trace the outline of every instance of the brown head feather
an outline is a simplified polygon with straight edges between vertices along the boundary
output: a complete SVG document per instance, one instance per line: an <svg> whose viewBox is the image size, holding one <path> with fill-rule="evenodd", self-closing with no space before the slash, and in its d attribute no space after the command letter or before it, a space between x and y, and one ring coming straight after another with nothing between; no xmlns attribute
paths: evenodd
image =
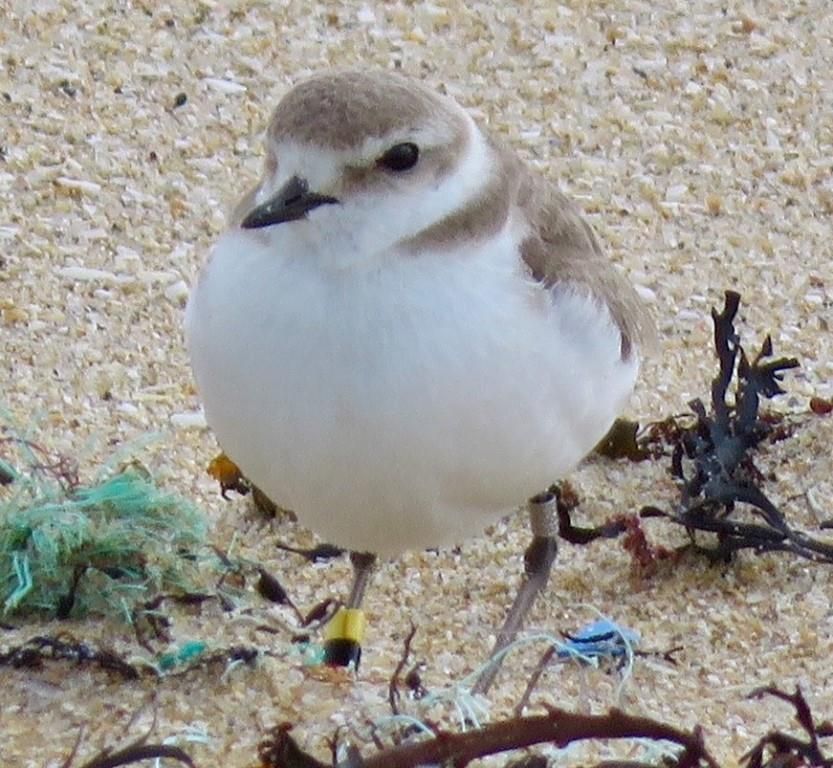
<svg viewBox="0 0 833 768"><path fill-rule="evenodd" d="M389 72L346 70L315 75L299 84L283 97L273 113L269 129L270 138L277 141L294 140L302 143L339 149L347 149L361 145L368 137L383 137L396 132L409 130L432 119L456 125L465 120L456 105L419 82Z"/></svg>

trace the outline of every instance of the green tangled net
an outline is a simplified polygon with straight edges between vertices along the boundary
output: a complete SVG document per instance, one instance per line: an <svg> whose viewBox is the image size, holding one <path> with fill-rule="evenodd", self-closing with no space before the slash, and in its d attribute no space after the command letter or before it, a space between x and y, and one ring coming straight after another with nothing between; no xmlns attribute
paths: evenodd
<svg viewBox="0 0 833 768"><path fill-rule="evenodd" d="M191 503L158 489L147 472L137 467L114 471L92 484L82 484L75 473L61 470L60 460L44 462L45 451L33 442L20 437L7 427L0 430L0 613L6 615L43 612L60 617L93 613L130 617L134 606L162 590L188 590L196 575L196 554L205 540L206 526L202 513Z"/></svg>

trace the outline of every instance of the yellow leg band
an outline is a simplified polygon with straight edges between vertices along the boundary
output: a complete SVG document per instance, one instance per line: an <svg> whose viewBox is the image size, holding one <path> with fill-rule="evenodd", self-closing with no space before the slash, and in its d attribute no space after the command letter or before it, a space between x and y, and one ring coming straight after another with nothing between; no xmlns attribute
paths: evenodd
<svg viewBox="0 0 833 768"><path fill-rule="evenodd" d="M349 609L342 606L328 624L325 631L325 637L326 641L335 640L346 640L351 641L359 645L363 642L366 623L364 611L360 609Z"/></svg>

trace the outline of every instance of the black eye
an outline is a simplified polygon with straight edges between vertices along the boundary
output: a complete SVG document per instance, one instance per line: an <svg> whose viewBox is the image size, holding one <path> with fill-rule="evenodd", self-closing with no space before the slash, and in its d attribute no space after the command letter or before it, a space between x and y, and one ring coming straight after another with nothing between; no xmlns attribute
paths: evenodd
<svg viewBox="0 0 833 768"><path fill-rule="evenodd" d="M419 149L416 144L408 142L395 145L385 152L378 160L378 164L389 170L398 172L407 170L415 166L419 157Z"/></svg>

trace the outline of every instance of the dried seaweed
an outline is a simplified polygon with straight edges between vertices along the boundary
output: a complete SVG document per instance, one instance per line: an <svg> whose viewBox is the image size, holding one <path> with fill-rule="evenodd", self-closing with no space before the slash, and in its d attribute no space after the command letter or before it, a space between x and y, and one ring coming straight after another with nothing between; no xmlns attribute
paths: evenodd
<svg viewBox="0 0 833 768"><path fill-rule="evenodd" d="M552 485L542 495L549 495L555 498L559 530L559 536L570 543L584 545L600 538L616 538L626 530L624 519L614 518L599 526L589 527L575 526L572 521L572 513L578 506L580 502L578 495L572 485L566 481L561 481L560 483Z"/></svg>
<svg viewBox="0 0 833 768"><path fill-rule="evenodd" d="M353 749L347 760L337 764L338 768L414 768L418 766L435 764L463 766L474 760L508 751L549 742L562 749L573 742L594 739L648 739L676 743L683 748L673 764L677 768L691 768L701 765L718 768L718 764L705 747L700 728L687 732L649 718L629 715L615 708L603 715L589 715L570 712L556 708L548 708L546 714L512 718L460 733L439 732L430 738L398 744L365 757ZM284 723L272 729L258 748L262 768L326 768L326 764L304 752L290 734L292 725Z"/></svg>
<svg viewBox="0 0 833 768"><path fill-rule="evenodd" d="M812 397L809 403L809 407L812 413L822 416L833 413L833 398Z"/></svg>
<svg viewBox="0 0 833 768"><path fill-rule="evenodd" d="M213 667L227 667L233 664L244 664L251 665L262 656L275 656L280 655L271 650L249 645L236 645L207 652L203 643L193 643L199 646L197 652L186 654L167 654L159 659L159 666L165 673L165 677L178 677L190 674L201 669L209 669Z"/></svg>
<svg viewBox="0 0 833 768"><path fill-rule="evenodd" d="M416 626L412 623L409 631L404 640L402 654L389 682L388 691L388 699L391 712L395 715L400 715L399 702L401 695L399 688L402 673L408 663L412 650L411 646L417 630ZM417 671L418 663L405 675L404 683L418 697L422 696L425 692Z"/></svg>
<svg viewBox="0 0 833 768"><path fill-rule="evenodd" d="M52 635L37 635L0 653L0 665L17 669L41 669L48 663L66 663L77 669L92 667L106 671L126 681L136 680L142 677L181 676L202 669L239 663L252 664L261 656L278 656L276 651L251 645L235 645L210 650L205 642L193 641L185 643L175 650L156 655L155 663L133 663L128 656L111 649L97 648L66 633Z"/></svg>
<svg viewBox="0 0 833 768"><path fill-rule="evenodd" d="M328 560L336 558L344 554L346 550L326 543L319 544L311 548L299 548L279 542L274 545L280 550L299 555L309 562L324 562Z"/></svg>
<svg viewBox="0 0 833 768"><path fill-rule="evenodd" d="M122 748L105 747L96 755L84 763L78 768L116 768L148 760L154 759L158 762L160 758L165 758L178 761L192 768L196 768L195 764L187 753L180 748L172 745L147 743L156 726L156 712L154 708L153 720L147 732ZM82 726L72 750L62 764L60 768L71 768L78 753L84 734L84 726ZM128 729L138 714L138 710L131 718Z"/></svg>
<svg viewBox="0 0 833 768"><path fill-rule="evenodd" d="M258 755L262 768L330 768L327 764L318 760L300 748L297 743L289 734L293 727L291 723L281 723L271 729L267 735L260 743L258 747Z"/></svg>
<svg viewBox="0 0 833 768"><path fill-rule="evenodd" d="M255 485L246 478L236 464L224 453L220 453L210 461L206 469L207 473L219 483L222 498L228 500L228 492L233 491L242 496L248 495L251 491L254 508L263 518L271 520L279 516L284 516L288 519L295 521L296 517L294 513L280 507L275 503Z"/></svg>
<svg viewBox="0 0 833 768"><path fill-rule="evenodd" d="M125 680L134 680L140 677L139 669L113 650L97 649L84 642L80 642L68 635L44 636L40 634L0 654L0 666L9 666L15 668L37 669L42 667L46 661L67 661L79 666L94 666L113 673Z"/></svg>
<svg viewBox="0 0 833 768"><path fill-rule="evenodd" d="M241 495L247 495L251 490L251 483L244 477L235 463L224 453L220 453L210 461L206 469L207 473L219 483L221 498L228 499L229 490Z"/></svg>
<svg viewBox="0 0 833 768"><path fill-rule="evenodd" d="M115 751L105 751L83 764L80 768L116 768L156 758L165 758L178 761L194 768L195 766L189 755L180 748L172 745L156 744L137 744Z"/></svg>
<svg viewBox="0 0 833 768"><path fill-rule="evenodd" d="M611 459L627 458L632 461L641 461L651 457L651 453L645 449L638 439L639 426L638 422L622 418L617 418L607 433L592 451L596 454Z"/></svg>
<svg viewBox="0 0 833 768"><path fill-rule="evenodd" d="M738 550L751 549L758 553L783 550L817 562L833 562L833 544L818 540L790 526L782 513L760 487L764 477L754 464L753 450L774 433L773 420L760 413L761 402L784 393L781 384L784 372L800 365L794 358L773 358L772 340L767 336L757 354L750 360L741 344L734 325L740 301L739 294L727 290L723 312L712 310L715 349L720 368L711 385L711 413L701 400L696 398L689 405L696 419L692 426L680 429L671 457L671 471L680 488L681 498L675 511L668 513L654 507L644 507L640 516L662 516L686 528L692 537L692 546L718 561L728 561ZM717 545L711 549L696 545L693 534L698 531L717 534ZM741 522L732 517L738 507L749 510L762 522ZM733 378L737 379L732 398L729 393Z"/></svg>
<svg viewBox="0 0 833 768"><path fill-rule="evenodd" d="M415 768L422 765L442 765L465 766L472 761L509 751L546 743L562 748L573 742L588 740L645 739L660 742L671 742L682 748L675 754L665 752L658 762L620 761L610 760L598 763L594 768L655 768L658 764L668 768L718 767L705 744L701 728L697 725L689 732L646 717L633 716L615 708L602 715L586 715L547 706L545 714L522 716L518 708L514 717L463 732L445 732L432 726L416 740L406 733L387 748L378 739L370 738L377 751L365 757L354 745L347 748L347 758L338 761L339 750L336 737L331 742L332 762L325 763L303 750L291 735L293 724L284 722L270 729L258 748L261 768ZM796 718L806 735L805 739L774 730L760 739L739 761L748 768L782 768L786 766L833 767L833 759L821 750L820 739L833 737L833 722L816 723L800 688L792 695L772 686L753 690L749 697L774 696L791 704L795 708ZM545 757L530 752L509 765L542 768L550 763ZM406 641L395 679L406 665L413 634Z"/></svg>
<svg viewBox="0 0 833 768"><path fill-rule="evenodd" d="M814 720L811 710L800 688L796 687L795 693L789 694L773 686L755 689L748 697L759 699L766 695L776 697L793 705L797 722L808 736L806 740L778 731L771 731L759 740L739 761L751 768L784 768L784 766L817 766L828 768L833 765L833 754L827 756L821 750L819 742L821 738L833 737L833 723L827 721L817 724ZM767 750L772 753L765 758Z"/></svg>

